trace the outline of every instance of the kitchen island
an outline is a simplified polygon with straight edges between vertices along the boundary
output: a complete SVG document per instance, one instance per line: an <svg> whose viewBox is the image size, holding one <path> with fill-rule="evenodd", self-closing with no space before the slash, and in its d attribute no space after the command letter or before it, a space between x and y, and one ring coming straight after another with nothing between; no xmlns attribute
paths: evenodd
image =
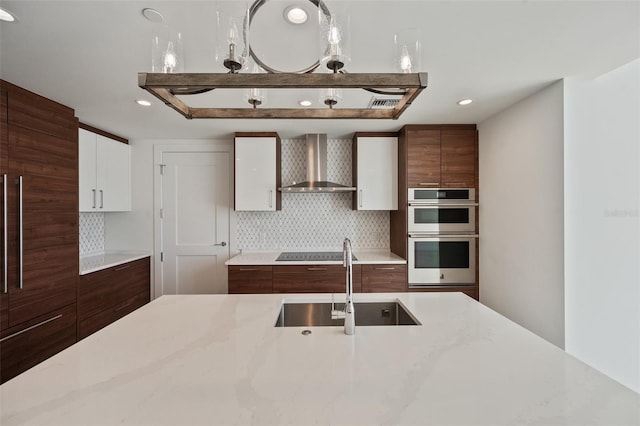
<svg viewBox="0 0 640 426"><path fill-rule="evenodd" d="M556 425L640 425L640 395L582 363L547 342L461 293L357 294L354 301L399 300L422 324L415 326L357 327L355 336L344 335L342 327L312 327L310 335L302 335L303 327L274 328L282 301L331 300L331 294L163 296L1 386L1 425L251 425L508 425L519 424Z"/></svg>

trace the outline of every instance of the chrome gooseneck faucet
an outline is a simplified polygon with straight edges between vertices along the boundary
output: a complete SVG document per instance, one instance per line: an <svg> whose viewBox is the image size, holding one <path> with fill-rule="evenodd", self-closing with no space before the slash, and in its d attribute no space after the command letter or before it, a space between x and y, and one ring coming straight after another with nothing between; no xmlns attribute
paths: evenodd
<svg viewBox="0 0 640 426"><path fill-rule="evenodd" d="M353 335L355 332L355 313L353 301L353 294L352 271L353 263L351 241L346 237L343 243L343 264L346 269L346 294L344 332L347 335Z"/></svg>

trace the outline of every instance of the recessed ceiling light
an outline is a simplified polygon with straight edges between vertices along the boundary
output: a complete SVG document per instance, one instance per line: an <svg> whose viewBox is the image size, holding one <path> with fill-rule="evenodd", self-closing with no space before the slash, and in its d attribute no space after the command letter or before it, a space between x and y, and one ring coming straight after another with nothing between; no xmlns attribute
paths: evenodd
<svg viewBox="0 0 640 426"><path fill-rule="evenodd" d="M158 11L152 8L144 8L142 11L143 16L149 21L154 23L158 23L163 22L164 19L162 14Z"/></svg>
<svg viewBox="0 0 640 426"><path fill-rule="evenodd" d="M14 15L10 12L2 8L0 8L0 19L1 21L10 22L14 22L16 19Z"/></svg>
<svg viewBox="0 0 640 426"><path fill-rule="evenodd" d="M151 103L148 101L143 99L139 99L135 101L138 105L144 106L146 107L151 106Z"/></svg>
<svg viewBox="0 0 640 426"><path fill-rule="evenodd" d="M312 102L308 100L302 100L298 102L300 106L307 107L312 105Z"/></svg>
<svg viewBox="0 0 640 426"><path fill-rule="evenodd" d="M306 22L308 17L306 11L300 7L294 6L290 6L285 9L284 14L285 19L289 22L293 24L302 24Z"/></svg>
<svg viewBox="0 0 640 426"><path fill-rule="evenodd" d="M457 104L462 106L471 104L474 101L471 99L463 99L458 101Z"/></svg>

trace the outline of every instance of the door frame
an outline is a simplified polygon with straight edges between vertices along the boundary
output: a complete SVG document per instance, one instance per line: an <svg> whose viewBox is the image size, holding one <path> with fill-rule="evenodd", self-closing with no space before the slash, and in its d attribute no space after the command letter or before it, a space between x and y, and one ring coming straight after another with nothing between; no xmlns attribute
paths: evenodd
<svg viewBox="0 0 640 426"><path fill-rule="evenodd" d="M154 145L153 160L153 184L154 188L153 205L153 217L154 229L153 233L154 247L153 283L151 295L152 300L162 295L162 265L160 253L162 252L162 220L160 216L162 195L162 174L163 155L171 153L228 153L229 165L229 219L229 242L228 246L229 257L237 252L236 223L236 215L233 207L234 197L234 157L233 142L204 141L200 143L192 143L187 144L177 143Z"/></svg>

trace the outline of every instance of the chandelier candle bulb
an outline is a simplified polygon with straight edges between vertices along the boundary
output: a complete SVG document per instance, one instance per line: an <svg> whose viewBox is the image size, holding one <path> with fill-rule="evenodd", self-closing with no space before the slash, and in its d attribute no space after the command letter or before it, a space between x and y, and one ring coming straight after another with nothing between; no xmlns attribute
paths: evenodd
<svg viewBox="0 0 640 426"><path fill-rule="evenodd" d="M419 29L408 29L399 32L394 35L394 68L396 72L405 73L416 73L421 72L421 34Z"/></svg>
<svg viewBox="0 0 640 426"><path fill-rule="evenodd" d="M182 73L184 65L183 62L183 53L182 36L180 32L174 30L167 26L163 26L158 35L154 36L152 40L152 71L156 73Z"/></svg>

